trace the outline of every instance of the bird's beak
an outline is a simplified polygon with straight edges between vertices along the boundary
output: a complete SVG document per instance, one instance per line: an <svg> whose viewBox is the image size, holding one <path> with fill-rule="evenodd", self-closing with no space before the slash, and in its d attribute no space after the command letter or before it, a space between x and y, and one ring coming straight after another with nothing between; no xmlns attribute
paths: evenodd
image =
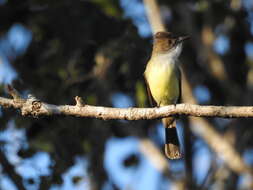
<svg viewBox="0 0 253 190"><path fill-rule="evenodd" d="M180 36L182 37L178 37L177 42L180 43L181 43L186 40L190 39L190 36Z"/></svg>

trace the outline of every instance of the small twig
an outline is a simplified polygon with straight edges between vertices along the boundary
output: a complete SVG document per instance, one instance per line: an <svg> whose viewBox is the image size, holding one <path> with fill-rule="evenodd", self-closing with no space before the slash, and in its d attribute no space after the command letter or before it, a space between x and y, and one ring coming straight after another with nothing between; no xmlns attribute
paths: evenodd
<svg viewBox="0 0 253 190"><path fill-rule="evenodd" d="M14 89L11 85L7 85L7 91L13 98L14 99L21 99L21 97L19 93L18 93L16 89Z"/></svg>
<svg viewBox="0 0 253 190"><path fill-rule="evenodd" d="M83 99L81 97L77 96L75 97L76 105L76 106L81 107L83 107L85 105Z"/></svg>

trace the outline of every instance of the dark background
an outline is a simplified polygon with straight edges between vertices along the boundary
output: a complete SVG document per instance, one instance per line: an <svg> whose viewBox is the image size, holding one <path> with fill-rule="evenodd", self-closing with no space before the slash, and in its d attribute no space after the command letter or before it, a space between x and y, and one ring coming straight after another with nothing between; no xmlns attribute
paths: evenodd
<svg viewBox="0 0 253 190"><path fill-rule="evenodd" d="M88 0L72 1L68 0L56 1L28 0L0 0L0 96L9 97L4 87L7 83L11 83L25 98L29 93L45 102L53 104L74 104L74 96L82 96L86 104L103 106L124 107L134 106L139 107L149 107L143 77L143 73L151 52L152 38L143 3L139 0ZM167 189L178 183L193 189L244 189L249 179L233 172L217 156L201 138L191 133L187 146L190 150L189 160L168 161L170 175L165 175L156 170L139 148L140 139L147 138L151 140L163 151L163 129L159 121L105 121L93 119L66 117L46 117L38 118L22 117L19 111L11 109L0 109L0 189L115 189ZM178 0L160 0L161 12L169 31L178 34L189 34L192 40L186 42L180 59L194 94L200 104L227 105L253 105L253 38L253 3L249 0L233 0L229 1L213 0ZM253 162L252 141L253 136L252 119L217 119L207 119L219 133L229 140L250 166ZM185 128L190 128L186 117L181 117L179 124L179 134L182 142L185 138Z"/></svg>

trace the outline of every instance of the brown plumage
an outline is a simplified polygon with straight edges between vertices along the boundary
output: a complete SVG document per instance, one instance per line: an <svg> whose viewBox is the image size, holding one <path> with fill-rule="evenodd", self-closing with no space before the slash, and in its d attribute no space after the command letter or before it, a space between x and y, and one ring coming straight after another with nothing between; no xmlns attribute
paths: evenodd
<svg viewBox="0 0 253 190"><path fill-rule="evenodd" d="M181 93L181 76L177 58L180 54L182 47L182 42L189 37L174 37L171 33L167 32L159 32L155 34L154 39L153 49L151 58L148 63L144 74L147 87L148 95L152 106L164 106L177 103L180 101ZM179 159L181 156L179 142L176 129L176 122L174 117L169 117L167 118L163 118L162 121L165 128L166 141L165 144L165 152L166 156L170 159Z"/></svg>

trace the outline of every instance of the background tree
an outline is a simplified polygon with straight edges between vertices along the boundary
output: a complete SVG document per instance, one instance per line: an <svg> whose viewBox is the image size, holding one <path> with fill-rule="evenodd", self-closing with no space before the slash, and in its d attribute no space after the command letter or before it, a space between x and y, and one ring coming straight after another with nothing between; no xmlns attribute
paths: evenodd
<svg viewBox="0 0 253 190"><path fill-rule="evenodd" d="M9 0L0 2L0 68L1 94L5 95L4 84L12 82L17 90L24 96L31 93L43 101L54 104L73 104L73 97L80 96L84 98L85 103L94 105L120 107L136 106L141 107L148 107L145 87L143 79L143 72L151 51L152 36L147 21L142 1L112 0L77 1L26 1ZM212 188L227 189L236 188L241 189L246 188L250 180L242 175L231 171L216 155L203 140L188 130L190 125L198 125L187 118L182 118L180 134L185 150L185 161L168 161L167 171L162 173L155 169L145 148L152 142L162 150L163 137L160 133L161 125L156 121L136 121L132 122L116 121L103 121L91 119L64 117L24 118L14 110L2 109L0 123L1 133L0 137L1 143L0 160L3 174L0 178L0 188L9 189L12 183L19 189L58 189L66 187L70 177L76 188L99 189L166 189L173 186L180 187L211 189ZM164 1L159 1L161 13L170 31L177 34L189 34L192 40L185 45L181 58L186 77L198 102L202 104L227 105L253 105L252 94L253 77L252 70L253 56L252 33L252 2L247 0L215 1L202 0L192 1ZM229 120L216 118L207 120L243 156L248 164L252 165L252 121L248 119L237 119ZM30 168L43 162L43 158L49 162L41 166L48 171ZM80 174L68 175L75 166L84 171ZM184 88L182 93L187 93ZM148 179L152 175L152 180Z"/></svg>

